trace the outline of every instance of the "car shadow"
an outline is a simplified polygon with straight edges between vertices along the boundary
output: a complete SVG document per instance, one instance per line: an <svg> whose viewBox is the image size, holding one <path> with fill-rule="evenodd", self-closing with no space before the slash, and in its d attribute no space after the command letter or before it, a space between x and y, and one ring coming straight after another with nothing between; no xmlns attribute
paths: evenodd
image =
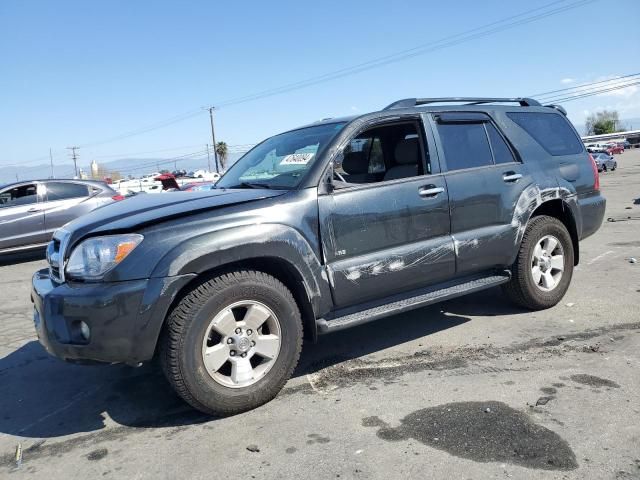
<svg viewBox="0 0 640 480"><path fill-rule="evenodd" d="M520 314L527 312L510 304L504 296L499 288L493 288L437 304L407 312L319 337L317 344L305 344L299 365L293 376L302 376L344 361L360 357L458 326L470 321L472 317L489 317Z"/></svg>
<svg viewBox="0 0 640 480"><path fill-rule="evenodd" d="M0 397L0 432L15 436L37 438L52 438L104 429L108 418L119 425L136 428L183 426L212 421L210 417L193 410L177 396L166 381L155 363L136 368L119 365L92 366L68 364L49 356L37 341L31 341L0 360L0 383L2 390ZM293 377L305 375L338 363L392 347L461 325L470 321L469 315L499 315L519 312L504 306L504 300L495 293L487 292L412 311L321 337L317 344L305 344L301 361Z"/></svg>
<svg viewBox="0 0 640 480"><path fill-rule="evenodd" d="M0 266L7 266L36 261L45 259L46 251L45 246L40 248L31 250L23 252L7 254L0 255Z"/></svg>

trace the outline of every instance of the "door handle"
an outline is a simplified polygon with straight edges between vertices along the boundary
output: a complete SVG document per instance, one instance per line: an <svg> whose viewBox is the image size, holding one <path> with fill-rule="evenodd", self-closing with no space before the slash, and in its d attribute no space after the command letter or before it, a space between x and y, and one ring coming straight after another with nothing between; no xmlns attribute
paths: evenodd
<svg viewBox="0 0 640 480"><path fill-rule="evenodd" d="M514 183L521 179L523 175L518 173L512 172L507 172L503 174L503 181L506 182L514 182Z"/></svg>
<svg viewBox="0 0 640 480"><path fill-rule="evenodd" d="M27 212L30 213L40 212L41 210L42 209L35 207L33 207L29 209L28 208Z"/></svg>
<svg viewBox="0 0 640 480"><path fill-rule="evenodd" d="M422 197L434 197L443 192L444 192L444 188L442 187L437 187L434 185L429 185L419 189L419 195Z"/></svg>

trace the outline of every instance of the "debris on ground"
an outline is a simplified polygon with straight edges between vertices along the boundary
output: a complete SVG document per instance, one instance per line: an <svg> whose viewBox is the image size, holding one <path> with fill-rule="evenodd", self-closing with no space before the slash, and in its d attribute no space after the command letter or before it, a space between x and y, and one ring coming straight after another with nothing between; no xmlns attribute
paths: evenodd
<svg viewBox="0 0 640 480"><path fill-rule="evenodd" d="M600 349L600 344L598 343L591 345L584 345L583 347L583 351L587 353L592 353L590 352L597 353Z"/></svg>
<svg viewBox="0 0 640 480"><path fill-rule="evenodd" d="M576 303L570 302L565 305L568 307L573 307L575 304Z"/></svg>
<svg viewBox="0 0 640 480"><path fill-rule="evenodd" d="M536 406L545 405L551 400L555 398L556 397L550 396L542 396L544 397L540 397L536 402Z"/></svg>
<svg viewBox="0 0 640 480"><path fill-rule="evenodd" d="M248 445L246 448L248 451L256 453L261 451L260 450L258 446L254 444L250 444L252 445Z"/></svg>
<svg viewBox="0 0 640 480"><path fill-rule="evenodd" d="M629 257L629 263L635 263L633 264L637 263L637 259L635 257L631 257L630 259Z"/></svg>
<svg viewBox="0 0 640 480"><path fill-rule="evenodd" d="M15 468L17 469L21 467L23 458L23 453L22 444L20 443L19 442L16 448L15 459Z"/></svg>

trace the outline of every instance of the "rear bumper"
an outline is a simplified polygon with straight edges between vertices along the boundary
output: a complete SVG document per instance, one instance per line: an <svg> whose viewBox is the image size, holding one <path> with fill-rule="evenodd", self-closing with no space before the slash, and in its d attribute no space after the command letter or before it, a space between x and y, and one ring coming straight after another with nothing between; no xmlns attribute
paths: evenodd
<svg viewBox="0 0 640 480"><path fill-rule="evenodd" d="M599 192L595 192L586 196L579 196L577 202L580 213L581 223L581 227L579 231L579 239L582 240L595 233L600 227L604 218L606 206L606 199Z"/></svg>
<svg viewBox="0 0 640 480"><path fill-rule="evenodd" d="M64 360L135 364L152 358L166 313L177 293L195 275L187 275L108 283L68 283L58 284L51 280L45 268L35 273L32 280L32 300L34 304L34 322L39 341L49 353ZM82 335L82 322L89 328L89 339Z"/></svg>

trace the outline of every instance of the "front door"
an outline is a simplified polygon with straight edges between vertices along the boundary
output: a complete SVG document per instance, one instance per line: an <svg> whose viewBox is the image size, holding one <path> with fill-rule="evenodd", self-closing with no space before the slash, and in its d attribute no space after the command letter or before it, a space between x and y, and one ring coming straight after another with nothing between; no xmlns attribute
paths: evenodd
<svg viewBox="0 0 640 480"><path fill-rule="evenodd" d="M42 243L46 242L44 231L44 216L40 183L34 182L12 186L0 191L0 250Z"/></svg>
<svg viewBox="0 0 640 480"><path fill-rule="evenodd" d="M336 165L337 173L333 191L319 196L320 227L326 265L336 307L341 308L426 286L452 277L455 269L455 260L450 230L447 185L437 165L431 164L429 153L432 141L426 141L421 122L415 121L375 126L356 135L344 149L342 165Z"/></svg>
<svg viewBox="0 0 640 480"><path fill-rule="evenodd" d="M433 126L436 132L439 150L443 155L447 171L445 175L449 191L451 210L451 230L456 250L456 271L459 276L470 274L493 268L507 267L512 258L520 224L513 216L517 203L526 188L532 181L525 165L518 161L514 151L488 115L481 113L442 113L435 116Z"/></svg>

